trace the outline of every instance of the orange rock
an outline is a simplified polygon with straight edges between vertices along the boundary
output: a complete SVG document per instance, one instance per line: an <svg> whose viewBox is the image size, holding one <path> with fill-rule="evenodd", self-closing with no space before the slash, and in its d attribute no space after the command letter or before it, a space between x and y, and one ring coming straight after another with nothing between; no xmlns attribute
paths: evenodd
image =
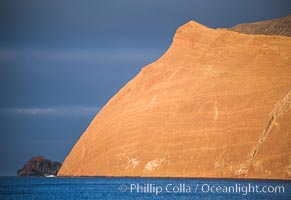
<svg viewBox="0 0 291 200"><path fill-rule="evenodd" d="M291 125L290 121L291 117L291 38L282 36L247 35L226 30L208 28L191 20L177 30L172 44L168 51L158 60L142 69L140 73L120 90L101 110L88 127L65 160L59 172L58 176L131 176L154 177L225 177L290 179L291 169L291 150L290 141Z"/></svg>

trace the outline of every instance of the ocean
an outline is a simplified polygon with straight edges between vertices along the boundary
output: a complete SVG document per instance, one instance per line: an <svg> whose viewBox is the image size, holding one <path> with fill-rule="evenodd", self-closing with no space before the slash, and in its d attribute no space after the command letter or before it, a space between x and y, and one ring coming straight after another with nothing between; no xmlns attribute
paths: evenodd
<svg viewBox="0 0 291 200"><path fill-rule="evenodd" d="M179 200L190 199L210 199L250 199L254 200L263 199L286 199L291 200L291 181L263 180L246 180L224 179L191 179L169 178L113 178L109 177L79 178L63 178L57 177L53 178L37 177L0 177L0 200L22 200L31 199L40 200L42 199L47 200L58 199L62 200L81 199L96 199L115 200L117 199L126 200L163 199Z"/></svg>

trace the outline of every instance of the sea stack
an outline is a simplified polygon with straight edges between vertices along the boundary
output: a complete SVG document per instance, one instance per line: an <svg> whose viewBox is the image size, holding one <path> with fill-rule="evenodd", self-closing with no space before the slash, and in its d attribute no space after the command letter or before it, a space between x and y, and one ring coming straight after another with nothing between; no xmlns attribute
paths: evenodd
<svg viewBox="0 0 291 200"><path fill-rule="evenodd" d="M56 161L52 161L48 159L43 156L35 156L25 163L23 167L21 169L17 170L17 176L56 176L58 172L58 171L61 167L62 164L60 162Z"/></svg>
<svg viewBox="0 0 291 200"><path fill-rule="evenodd" d="M129 176L152 177L191 177L234 178L291 179L291 49L291 38L286 36L254 35L239 33L225 29L211 29L196 22L191 21L177 29L172 44L163 56L153 63L143 68L139 74L129 82L114 96L110 100L97 115L75 145L65 160L58 174L60 176Z"/></svg>

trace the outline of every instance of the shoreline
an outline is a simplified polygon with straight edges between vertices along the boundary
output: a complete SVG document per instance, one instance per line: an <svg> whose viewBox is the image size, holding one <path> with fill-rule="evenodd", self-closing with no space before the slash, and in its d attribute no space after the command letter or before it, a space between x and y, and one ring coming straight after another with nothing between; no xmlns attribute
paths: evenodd
<svg viewBox="0 0 291 200"><path fill-rule="evenodd" d="M119 179L121 178L130 179L174 179L179 180L177 179L186 180L227 180L232 181L230 180L249 181L278 181L291 182L291 179L279 179L253 178L229 178L205 177L153 177L133 176L58 176L52 177L34 176L0 176L0 178L51 178L49 179L56 178L80 178L104 178Z"/></svg>

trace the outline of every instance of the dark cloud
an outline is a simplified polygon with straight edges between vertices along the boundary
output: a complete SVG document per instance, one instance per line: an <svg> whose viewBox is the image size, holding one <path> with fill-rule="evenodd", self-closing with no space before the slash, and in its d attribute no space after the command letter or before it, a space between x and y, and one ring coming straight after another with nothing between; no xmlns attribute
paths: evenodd
<svg viewBox="0 0 291 200"><path fill-rule="evenodd" d="M106 49L90 50L92 49L74 50L41 50L43 49L12 50L0 51L0 72L3 76L0 80L0 86L1 92L5 94L0 101L0 106L5 107L29 107L47 105L45 106L58 105L76 105L80 104L101 106L117 91L140 70L140 68L158 58L164 51L157 49L126 49L120 50L114 49L110 50Z"/></svg>
<svg viewBox="0 0 291 200"><path fill-rule="evenodd" d="M91 47L95 48L101 46L111 48L107 46L137 46L158 47L162 45L167 45L171 40L174 30L180 25L190 20L195 20L211 27L218 27L231 26L243 22L260 20L287 15L290 10L291 4L289 0L255 0L234 1L224 0L217 1L209 0L169 0L165 1L157 0L138 1L134 0L114 0L83 1L75 0L70 1L62 0L43 1L33 0L19 1L11 0L1 1L0 16L2 29L0 35L3 40L1 45L10 46L22 46L58 48L62 47L75 48Z"/></svg>

